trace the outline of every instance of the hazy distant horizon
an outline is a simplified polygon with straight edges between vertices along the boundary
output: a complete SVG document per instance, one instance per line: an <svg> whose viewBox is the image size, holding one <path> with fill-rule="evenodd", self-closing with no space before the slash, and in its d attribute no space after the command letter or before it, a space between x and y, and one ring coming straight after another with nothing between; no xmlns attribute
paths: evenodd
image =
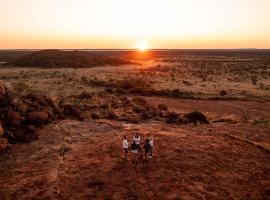
<svg viewBox="0 0 270 200"><path fill-rule="evenodd" d="M89 51L93 50L94 51L98 50L105 51L119 51L138 51L138 49L134 48L31 48L5 49L1 49L0 47L0 51L28 51L35 50L33 51L46 50L76 50ZM200 51L215 50L225 51L242 50L270 50L270 48L204 48L206 49L198 48L158 48L154 49L150 48L151 49L147 49L147 51L153 51L166 50L170 51L179 50L196 50Z"/></svg>

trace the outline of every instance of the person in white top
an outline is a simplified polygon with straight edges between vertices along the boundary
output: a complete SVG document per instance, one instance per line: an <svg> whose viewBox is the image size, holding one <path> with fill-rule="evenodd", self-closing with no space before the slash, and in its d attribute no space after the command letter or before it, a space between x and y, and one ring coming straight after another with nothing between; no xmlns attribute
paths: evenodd
<svg viewBox="0 0 270 200"><path fill-rule="evenodd" d="M126 160L128 157L128 148L129 146L128 141L126 136L124 136L124 139L122 143L122 146L124 150L125 158Z"/></svg>
<svg viewBox="0 0 270 200"><path fill-rule="evenodd" d="M153 146L153 137L148 138L150 139L150 147L151 145L150 152L150 156L148 157L152 158Z"/></svg>
<svg viewBox="0 0 270 200"><path fill-rule="evenodd" d="M137 150L139 150L142 156L142 151L140 145L140 137L138 133L138 131L134 137L133 138L133 142L134 140L137 146Z"/></svg>

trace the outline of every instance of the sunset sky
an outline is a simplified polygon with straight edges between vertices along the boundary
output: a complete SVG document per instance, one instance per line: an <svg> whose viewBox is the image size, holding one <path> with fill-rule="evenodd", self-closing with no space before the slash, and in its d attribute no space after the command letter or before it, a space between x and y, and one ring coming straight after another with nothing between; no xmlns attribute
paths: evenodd
<svg viewBox="0 0 270 200"><path fill-rule="evenodd" d="M270 48L270 0L0 0L0 49L39 48Z"/></svg>

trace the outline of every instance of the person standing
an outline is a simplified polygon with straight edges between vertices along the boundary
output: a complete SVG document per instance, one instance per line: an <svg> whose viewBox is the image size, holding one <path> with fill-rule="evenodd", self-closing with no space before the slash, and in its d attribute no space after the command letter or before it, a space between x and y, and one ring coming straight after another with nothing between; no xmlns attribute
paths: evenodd
<svg viewBox="0 0 270 200"><path fill-rule="evenodd" d="M150 150L150 154L149 158L152 158L153 154L152 156L153 152L153 137L151 137L149 138L150 142L149 143L151 147Z"/></svg>
<svg viewBox="0 0 270 200"><path fill-rule="evenodd" d="M145 161L148 162L150 155L150 150L151 148L150 141L151 140L147 139L146 138L144 146L145 154Z"/></svg>
<svg viewBox="0 0 270 200"><path fill-rule="evenodd" d="M131 150L133 163L136 163L137 161L138 154L137 156L138 151L137 146L135 140L133 140L133 142L131 146Z"/></svg>
<svg viewBox="0 0 270 200"><path fill-rule="evenodd" d="M122 146L124 150L125 158L126 160L128 157L128 150L129 144L128 143L127 136L124 136L123 143L122 141Z"/></svg>
<svg viewBox="0 0 270 200"><path fill-rule="evenodd" d="M133 138L133 142L134 140L137 146L137 150L140 151L140 152L142 156L142 151L140 145L140 137L138 131L134 137Z"/></svg>

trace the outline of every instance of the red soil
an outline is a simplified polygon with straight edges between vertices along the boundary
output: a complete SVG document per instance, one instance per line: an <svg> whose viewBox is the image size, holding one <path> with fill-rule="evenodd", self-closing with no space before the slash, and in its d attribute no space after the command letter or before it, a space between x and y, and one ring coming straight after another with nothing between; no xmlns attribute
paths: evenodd
<svg viewBox="0 0 270 200"><path fill-rule="evenodd" d="M27 145L23 144L17 144L0 157L0 170L1 174L0 185L0 199L189 199L270 199L270 154L240 140L233 139L223 134L228 128L224 125L197 126L187 125L179 126L153 122L136 125L107 121L101 121L97 123L92 121L84 122L66 120L51 125L42 130L40 139ZM140 162L136 165L129 161L124 160L121 146L122 136L127 135L131 139L134 131L140 131L142 138L153 135L155 143L154 152L154 157L147 165ZM63 157L59 153L59 148L64 141L68 141L70 149Z"/></svg>

